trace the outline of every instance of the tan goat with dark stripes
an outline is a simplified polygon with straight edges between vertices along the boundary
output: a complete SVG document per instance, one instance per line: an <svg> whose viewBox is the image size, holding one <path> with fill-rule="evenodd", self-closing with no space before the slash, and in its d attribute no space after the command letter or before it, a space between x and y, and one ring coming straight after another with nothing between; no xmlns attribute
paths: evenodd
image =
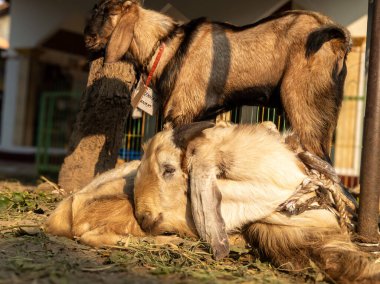
<svg viewBox="0 0 380 284"><path fill-rule="evenodd" d="M293 129L298 135L303 145L308 151L328 160L333 132L336 126L343 95L343 87L346 75L346 57L351 45L349 31L322 14L306 11L289 11L279 15L269 17L251 25L240 27L225 23L213 22L200 18L181 25L171 18L155 11L145 9L136 1L101 0L95 7L85 29L86 46L92 54L105 53L105 62L110 63L120 60L125 56L134 63L138 72L146 75L151 69L160 44L165 43L166 47L157 68L153 74L152 87L157 93L162 104L165 121L175 126L210 118L237 105L250 105L283 106Z"/></svg>

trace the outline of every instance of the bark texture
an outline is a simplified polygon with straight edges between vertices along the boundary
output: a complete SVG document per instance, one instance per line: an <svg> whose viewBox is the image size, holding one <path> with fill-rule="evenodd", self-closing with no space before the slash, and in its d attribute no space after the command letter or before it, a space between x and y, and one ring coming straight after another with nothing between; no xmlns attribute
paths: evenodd
<svg viewBox="0 0 380 284"><path fill-rule="evenodd" d="M88 183L97 175L114 167L116 163L118 151L120 146L123 133L123 129L127 116L131 109L130 102L130 91L135 81L135 74L131 64L124 62L120 62L109 64L103 64L103 57L93 61L91 64L87 87L81 98L80 107L72 135L70 139L68 153L61 168L58 181L60 186L64 189L67 194L73 192L77 191Z"/></svg>

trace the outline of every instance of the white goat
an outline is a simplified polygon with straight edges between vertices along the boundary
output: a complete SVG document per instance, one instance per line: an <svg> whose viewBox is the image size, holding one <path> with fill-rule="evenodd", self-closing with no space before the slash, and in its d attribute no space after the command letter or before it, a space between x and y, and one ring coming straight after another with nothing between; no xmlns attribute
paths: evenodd
<svg viewBox="0 0 380 284"><path fill-rule="evenodd" d="M206 123L199 123L190 126L186 129L166 130L156 135L146 147L146 152L138 170L139 162L132 162L101 175L79 192L64 200L52 214L45 225L45 230L49 233L71 237L79 237L81 242L94 246L111 245L123 240L127 235L144 236L148 234L157 235L168 232L177 233L181 236L197 237L198 233L192 217L191 208L202 211L200 219L205 217L206 228L205 233L213 237L213 230L223 235L223 225L229 234L241 233L249 243L257 247L277 265L287 265L292 269L298 269L308 264L310 258L323 268L332 279L340 281L375 281L378 268L359 252L350 241L348 235L341 233L336 217L333 212L325 209L308 210L296 216L290 216L278 211L279 206L296 192L296 188L306 177L303 166L292 151L288 150L279 134L261 126L237 126L217 127L201 131L206 127L212 126ZM216 195L211 199L194 198L193 207L188 196L190 175L192 191L196 192L200 184L195 180L204 176L206 181L211 180L212 188L208 191ZM146 232L142 231L133 213L134 204L136 208L136 216ZM135 177L135 198L133 203L132 181ZM210 178L210 172L216 172L217 179ZM201 201L209 202L205 206L197 207ZM204 168L207 163L214 163L214 167ZM252 150L252 140L258 145ZM220 244L211 242L214 249ZM197 164L202 171L196 171ZM228 244L226 239L222 245ZM214 224L220 225L222 230Z"/></svg>
<svg viewBox="0 0 380 284"><path fill-rule="evenodd" d="M340 281L359 281L371 279L380 269L370 262L353 246L347 233L342 233L335 214L327 208L310 208L298 215L291 216L280 210L282 204L295 194L299 186L307 177L304 166L297 158L296 154L287 147L280 135L261 125L251 126L245 125L207 128L212 125L203 122L173 130L166 130L156 135L145 148L145 152L135 180L135 215L142 228L151 234L174 233L182 235L199 235L210 243L216 258L223 257L228 250L227 234L241 232L250 243L257 247L277 265L287 265L292 269L302 268L309 264L309 258L319 265L332 279Z"/></svg>

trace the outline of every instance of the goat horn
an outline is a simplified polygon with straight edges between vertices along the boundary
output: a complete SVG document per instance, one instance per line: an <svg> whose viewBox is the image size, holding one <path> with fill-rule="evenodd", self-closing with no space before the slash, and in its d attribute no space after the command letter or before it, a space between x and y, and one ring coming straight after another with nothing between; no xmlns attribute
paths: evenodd
<svg viewBox="0 0 380 284"><path fill-rule="evenodd" d="M299 159L305 164L308 168L313 169L324 175L335 183L339 184L340 186L341 193L346 197L346 201L351 204L354 208L357 207L357 203L355 199L343 186L341 180L337 174L335 170L330 164L319 157L307 151L305 151L298 154Z"/></svg>
<svg viewBox="0 0 380 284"><path fill-rule="evenodd" d="M189 142L201 134L202 131L208 128L211 128L215 126L215 123L208 121L199 121L201 122L196 122L189 124L184 125L177 127L174 129L173 138L175 145L185 150Z"/></svg>
<svg viewBox="0 0 380 284"><path fill-rule="evenodd" d="M323 174L336 183L340 183L340 181L341 181L333 167L328 163L315 155L314 155L307 151L305 151L298 154L299 159L308 167L312 169L314 169Z"/></svg>

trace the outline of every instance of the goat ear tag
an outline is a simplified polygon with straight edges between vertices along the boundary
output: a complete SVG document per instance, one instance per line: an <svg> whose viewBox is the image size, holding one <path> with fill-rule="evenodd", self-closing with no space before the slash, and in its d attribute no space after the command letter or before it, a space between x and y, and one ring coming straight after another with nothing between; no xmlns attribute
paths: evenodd
<svg viewBox="0 0 380 284"><path fill-rule="evenodd" d="M156 95L154 94L152 89L148 87L147 86L144 93L143 91L143 94L137 106L138 108L152 116L156 113L158 106L158 100Z"/></svg>
<svg viewBox="0 0 380 284"><path fill-rule="evenodd" d="M137 107L141 99L144 94L146 88L144 82L143 78L141 77L136 87L133 91L131 97L131 104L134 109Z"/></svg>

